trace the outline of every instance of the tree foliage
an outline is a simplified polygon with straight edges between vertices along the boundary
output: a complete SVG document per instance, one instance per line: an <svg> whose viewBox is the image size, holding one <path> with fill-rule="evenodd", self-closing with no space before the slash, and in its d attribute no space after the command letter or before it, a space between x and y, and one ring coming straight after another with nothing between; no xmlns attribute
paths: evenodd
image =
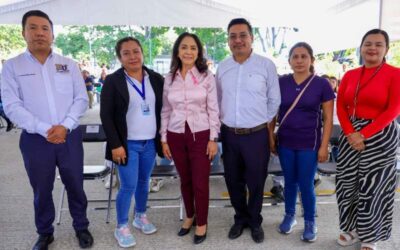
<svg viewBox="0 0 400 250"><path fill-rule="evenodd" d="M263 52L266 53L267 51L271 51L272 56L277 57L279 57L282 53L285 48L287 48L286 39L287 32L297 32L298 30L297 28L281 27L269 27L265 28L254 28L254 32L255 40L258 40L260 42Z"/></svg>
<svg viewBox="0 0 400 250"><path fill-rule="evenodd" d="M395 42L391 43L389 51L388 62L388 63L398 67L400 67L400 41Z"/></svg>
<svg viewBox="0 0 400 250"><path fill-rule="evenodd" d="M25 47L25 42L21 34L22 33L22 29L20 25L1 25L0 28L0 54L2 59L5 59L9 57L14 51L19 50Z"/></svg>
<svg viewBox="0 0 400 250"><path fill-rule="evenodd" d="M148 64L152 64L153 59L160 54L168 41L165 38L165 33L170 29L166 27L151 27L123 26L69 26L65 28L66 32L58 35L55 42L56 46L61 49L63 54L71 56L79 60L85 59L90 61L94 61L98 64L115 65L117 60L115 52L115 46L117 41L122 38L128 36L132 36L136 38L140 41L143 48L145 63Z"/></svg>

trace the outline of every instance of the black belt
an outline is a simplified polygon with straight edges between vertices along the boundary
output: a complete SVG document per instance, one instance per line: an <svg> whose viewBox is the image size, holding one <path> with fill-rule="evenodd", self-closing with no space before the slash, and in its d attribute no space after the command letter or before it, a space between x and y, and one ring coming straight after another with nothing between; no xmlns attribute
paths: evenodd
<svg viewBox="0 0 400 250"><path fill-rule="evenodd" d="M251 133L259 131L267 127L268 124L266 123L264 123L252 128L234 128L227 126L224 124L221 125L226 128L230 131L238 135L244 135L251 134Z"/></svg>

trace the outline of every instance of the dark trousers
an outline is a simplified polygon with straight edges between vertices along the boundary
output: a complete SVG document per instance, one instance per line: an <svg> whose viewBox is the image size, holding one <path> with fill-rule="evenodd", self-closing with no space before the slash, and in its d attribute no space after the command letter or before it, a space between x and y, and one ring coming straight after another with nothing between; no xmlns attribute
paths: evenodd
<svg viewBox="0 0 400 250"><path fill-rule="evenodd" d="M186 124L184 134L170 132L169 130L167 133L167 139L175 165L179 174L181 182L181 191L185 207L187 217L191 218L196 214L197 225L200 226L207 224L209 200L209 185L210 161L206 152L209 139L210 131L208 130L203 131L192 134L188 125Z"/></svg>
<svg viewBox="0 0 400 250"><path fill-rule="evenodd" d="M66 188L70 213L73 219L73 226L76 231L88 228L89 222L86 216L87 201L85 193L83 189L83 154L82 135L80 129L76 129L67 135L66 142L58 145L47 142L45 138L37 134L30 134L23 131L20 138L20 148L30 183L33 189L34 197L35 223L38 234L46 235L54 233L54 228L52 224L55 218L55 209L52 196L56 170L56 165L58 167L61 179Z"/></svg>
<svg viewBox="0 0 400 250"><path fill-rule="evenodd" d="M223 158L225 173L225 179L230 197L231 203L235 210L235 217L234 215L235 224L248 225L253 228L260 226L263 219L261 215L264 187L268 172L268 164L270 152L269 149L269 137L267 128L245 135L238 135L224 126L222 126L221 132L222 138ZM247 196L247 189L248 191L248 199Z"/></svg>

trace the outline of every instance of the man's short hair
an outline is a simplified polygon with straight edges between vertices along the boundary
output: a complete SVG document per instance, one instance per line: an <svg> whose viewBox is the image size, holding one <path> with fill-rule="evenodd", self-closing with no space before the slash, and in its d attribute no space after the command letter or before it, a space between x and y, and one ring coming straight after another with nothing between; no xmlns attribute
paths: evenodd
<svg viewBox="0 0 400 250"><path fill-rule="evenodd" d="M51 28L52 32L53 30L53 23L50 19L48 15L42 11L38 10L32 10L27 12L23 15L22 22L22 28L24 31L26 23L28 18L32 16L35 16L44 18L49 21Z"/></svg>
<svg viewBox="0 0 400 250"><path fill-rule="evenodd" d="M240 24L244 24L247 25L249 33L252 35L253 35L252 27L249 21L248 21L244 18L234 18L236 19L232 19L228 25L227 31L229 34L229 29L234 25Z"/></svg>

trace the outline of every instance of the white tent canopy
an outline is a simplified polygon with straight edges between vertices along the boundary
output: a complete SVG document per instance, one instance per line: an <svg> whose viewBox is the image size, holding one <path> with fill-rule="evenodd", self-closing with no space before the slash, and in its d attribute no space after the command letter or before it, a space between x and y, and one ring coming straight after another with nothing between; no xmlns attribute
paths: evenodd
<svg viewBox="0 0 400 250"><path fill-rule="evenodd" d="M22 15L30 9L39 9L49 14L55 24L70 25L128 25L199 27L226 27L231 18L242 17L249 19L253 26L264 27L278 26L295 27L299 29L295 36L291 37L291 41L296 42L301 40L309 42L317 52L331 51L358 46L362 36L367 30L381 26L389 30L392 37L400 38L400 13L399 0L306 0L299 1L295 0L156 0L118 0L114 1L106 0L4 0L0 2L0 24L20 23Z"/></svg>

